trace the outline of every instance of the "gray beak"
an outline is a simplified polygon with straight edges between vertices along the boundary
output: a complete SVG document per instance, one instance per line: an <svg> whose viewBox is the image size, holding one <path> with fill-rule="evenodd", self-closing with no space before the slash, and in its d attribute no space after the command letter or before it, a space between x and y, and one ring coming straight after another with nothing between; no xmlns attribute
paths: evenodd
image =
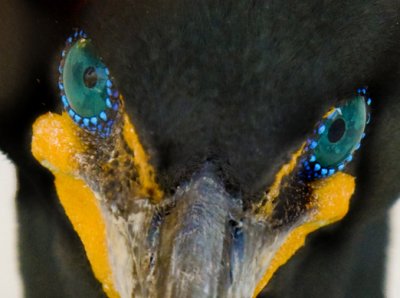
<svg viewBox="0 0 400 298"><path fill-rule="evenodd" d="M256 221L251 213L246 213L243 209L241 199L230 196L214 173L211 166L206 166L200 173L196 174L188 184L178 188L174 196L163 201L162 205L155 207L144 200L136 200L127 218L113 216L106 208L109 246L118 291L125 297L251 297L258 282L265 272L271 259L283 240L286 233L274 231L265 223Z"/></svg>

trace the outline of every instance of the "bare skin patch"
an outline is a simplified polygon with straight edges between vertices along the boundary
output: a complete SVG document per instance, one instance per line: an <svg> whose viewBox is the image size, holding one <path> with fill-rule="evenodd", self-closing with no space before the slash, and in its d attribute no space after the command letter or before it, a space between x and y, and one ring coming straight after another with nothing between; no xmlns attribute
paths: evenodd
<svg viewBox="0 0 400 298"><path fill-rule="evenodd" d="M324 180L319 180L309 183L312 190L311 201L308 208L311 212L311 216L303 223L295 228L291 231L282 245L274 256L265 274L256 287L253 297L256 297L268 283L279 267L283 265L304 245L307 235L320 228L335 222L341 219L347 214L350 200L354 192L355 186L355 179L350 175L340 172ZM278 174L276 180L280 181L283 178ZM286 168L290 165L286 165L282 168Z"/></svg>

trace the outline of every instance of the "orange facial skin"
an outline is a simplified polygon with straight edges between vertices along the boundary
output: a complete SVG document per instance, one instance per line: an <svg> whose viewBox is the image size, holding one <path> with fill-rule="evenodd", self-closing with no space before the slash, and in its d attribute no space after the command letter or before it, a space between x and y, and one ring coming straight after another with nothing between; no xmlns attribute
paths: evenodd
<svg viewBox="0 0 400 298"><path fill-rule="evenodd" d="M253 297L256 297L268 283L279 267L283 265L294 255L296 251L302 247L308 234L322 227L340 220L347 214L349 207L349 203L355 189L355 179L350 175L339 172L328 178L310 182L312 192L311 201L307 209L311 211L311 215L306 222L294 228L290 233L273 258L266 272L256 287ZM282 179L293 171L302 152L303 145L292 157L289 163L284 165L278 173L274 182L267 195L267 202L261 209L258 217L269 216L272 212L274 207L273 203L273 199L279 195L279 190L281 185Z"/></svg>
<svg viewBox="0 0 400 298"><path fill-rule="evenodd" d="M33 126L32 151L35 158L43 165L51 170L55 177L55 184L58 196L63 207L69 219L84 245L87 256L90 262L95 276L103 284L103 289L108 296L112 298L120 297L114 288L111 268L109 262L107 248L106 231L99 204L93 192L78 175L78 164L77 155L84 150L78 137L76 127L67 114L60 115L49 113L37 119Z"/></svg>

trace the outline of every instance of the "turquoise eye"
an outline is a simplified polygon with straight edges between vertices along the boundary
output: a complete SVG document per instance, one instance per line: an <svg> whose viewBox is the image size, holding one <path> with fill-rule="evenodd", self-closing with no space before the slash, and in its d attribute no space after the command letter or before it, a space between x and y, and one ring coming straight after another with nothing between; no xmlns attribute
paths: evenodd
<svg viewBox="0 0 400 298"><path fill-rule="evenodd" d="M337 171L343 170L346 164L352 160L354 152L360 147L360 143L365 135L365 128L369 120L368 107L372 100L367 96L367 92L364 88L358 90L358 94L336 107L317 125L314 137L309 140L305 150L307 154L302 163L304 170L302 173L309 179L318 178L332 175Z"/></svg>
<svg viewBox="0 0 400 298"><path fill-rule="evenodd" d="M67 46L62 54L63 58L60 64L59 70L60 74L59 87L61 94L61 99L65 109L72 119L79 125L89 131L94 132L103 137L109 136L112 131L112 127L119 109L119 93L113 86L108 69L97 54L91 41L83 31L77 32L67 40Z"/></svg>

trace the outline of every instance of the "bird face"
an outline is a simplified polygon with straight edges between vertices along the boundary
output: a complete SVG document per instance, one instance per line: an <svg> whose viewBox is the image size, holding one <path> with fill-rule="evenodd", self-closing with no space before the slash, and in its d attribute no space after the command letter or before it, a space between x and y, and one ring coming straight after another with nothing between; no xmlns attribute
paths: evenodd
<svg viewBox="0 0 400 298"><path fill-rule="evenodd" d="M353 36L339 38L314 35L313 27L327 24L324 18L313 20L310 15L289 11L273 18L273 5L224 4L134 3L94 5L88 16L95 37L89 37L82 31L76 31L67 41L60 63L58 83L63 110L61 114L49 113L38 118L33 127L32 150L35 157L54 174L57 192L65 211L82 241L96 277L102 282L104 291L111 297L246 297L258 295L275 271L303 245L308 233L340 219L346 214L355 186L354 176L343 172L359 148L369 122L371 99L366 88L354 86L356 82L366 82L363 70L375 62L365 54L363 64L346 65L347 59L358 59L363 43L357 41L358 50L341 52L343 43L358 39ZM308 41L298 40L298 25L282 30L278 22L292 17L299 21L307 17L301 37L312 36ZM119 11L129 30L115 33L115 11ZM96 20L106 18L107 30L102 31ZM341 22L333 19L329 26L343 26ZM342 66L343 76L337 77L338 65ZM338 7L333 5L327 17ZM371 28L365 25L360 29L367 31ZM369 12L366 17L379 17ZM93 46L100 35L98 47ZM333 64L333 57L341 58Z"/></svg>
<svg viewBox="0 0 400 298"><path fill-rule="evenodd" d="M250 296L259 292L269 280L276 269L288 259L304 242L305 237L309 232L342 218L347 212L349 200L354 190L354 180L352 176L338 172L320 181L308 180L304 165L298 162L307 154L302 146L289 163L282 167L269 191L249 208L245 209L243 198L229 193L212 163L208 162L187 181L181 184L172 195L165 195L154 181L153 168L146 163L146 155L137 140L134 130L127 117L120 119L122 128L116 127L106 140L80 129L65 112L62 116L49 114L38 120L34 126L33 152L37 159L55 174L55 182L60 200L84 244L96 275L102 283L105 291L109 296L136 297L174 297L178 295L201 297L231 296L235 297ZM304 159L302 163L310 163Z"/></svg>
<svg viewBox="0 0 400 298"><path fill-rule="evenodd" d="M47 114L34 123L32 149L35 157L55 174L57 190L62 203L84 244L95 273L110 296L169 297L182 296L208 297L224 296L241 297L256 294L263 288L277 268L283 263L303 244L305 236L310 232L343 217L347 212L349 200L354 190L354 178L340 172L358 148L363 137L368 115L367 107L372 100L366 96L366 89L360 89L356 95L328 112L316 129L315 138L307 141L278 172L272 186L260 199L248 204L241 195L229 193L212 160L203 162L200 168L168 194L157 184L155 171L125 110L124 99L112 82L109 71L95 52L85 33L77 31L67 42L60 68L59 88L65 111L62 115Z"/></svg>

